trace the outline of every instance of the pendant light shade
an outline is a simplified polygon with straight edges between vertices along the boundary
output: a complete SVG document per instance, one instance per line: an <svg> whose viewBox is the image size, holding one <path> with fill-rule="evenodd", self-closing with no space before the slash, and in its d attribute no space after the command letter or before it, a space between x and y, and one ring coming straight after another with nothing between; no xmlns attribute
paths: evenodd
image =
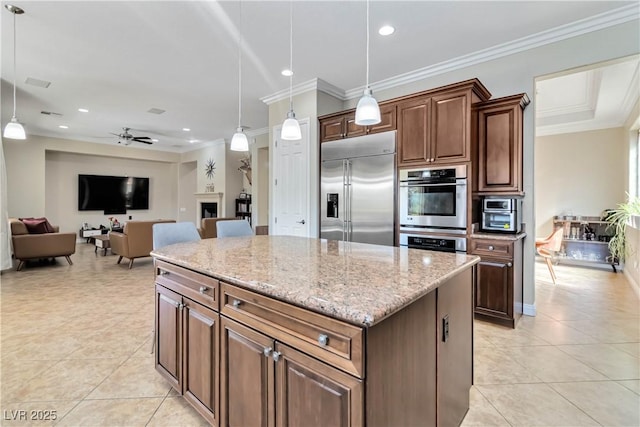
<svg viewBox="0 0 640 427"><path fill-rule="evenodd" d="M372 95L371 90L367 88L358 103L357 106L355 118L355 123L359 125L373 125L381 122L380 110L376 100Z"/></svg>
<svg viewBox="0 0 640 427"><path fill-rule="evenodd" d="M25 10L13 5L8 4L4 6L13 14L13 64L14 68L13 77L13 115L11 121L6 126L3 133L3 137L10 139L18 139L22 140L26 139L26 136L24 128L21 123L17 120L16 113L16 29L15 18L16 14L23 14Z"/></svg>
<svg viewBox="0 0 640 427"><path fill-rule="evenodd" d="M246 135L243 131L243 127L238 127L236 133L233 135L230 146L230 150L235 151L248 151L249 149L248 143L248 139Z"/></svg>
<svg viewBox="0 0 640 427"><path fill-rule="evenodd" d="M381 122L380 111L377 101L373 98L369 83L369 0L366 0L366 39L367 43L366 50L366 83L363 96L359 101L356 108L355 123L358 125L373 125Z"/></svg>
<svg viewBox="0 0 640 427"><path fill-rule="evenodd" d="M302 138L300 127L299 123L295 117L295 113L292 110L288 112L287 117L282 126L281 133L281 138L284 140L298 140Z"/></svg>
<svg viewBox="0 0 640 427"><path fill-rule="evenodd" d="M241 33L242 29L242 1L239 2L240 14L239 12L240 18L238 34L238 108L238 126L235 134L233 135L230 146L230 150L235 151L249 151L249 146L247 137L243 130L241 118L242 110L242 103L241 99L242 89L242 54L241 47L242 37Z"/></svg>
<svg viewBox="0 0 640 427"><path fill-rule="evenodd" d="M26 139L26 136L24 128L17 120L14 115L11 120L6 126L4 130L3 137L10 139L18 139L22 140Z"/></svg>
<svg viewBox="0 0 640 427"><path fill-rule="evenodd" d="M281 130L281 138L284 140L300 140L302 137L299 123L295 117L295 114L293 110L292 91L293 67L293 16L292 1L290 0L290 66L289 68L292 72L289 78L290 80L289 91L290 111L287 113L287 117L283 123Z"/></svg>

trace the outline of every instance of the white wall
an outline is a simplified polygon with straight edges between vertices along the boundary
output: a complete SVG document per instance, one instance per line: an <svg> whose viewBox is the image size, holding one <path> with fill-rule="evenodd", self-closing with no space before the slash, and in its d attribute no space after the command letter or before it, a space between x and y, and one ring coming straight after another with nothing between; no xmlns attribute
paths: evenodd
<svg viewBox="0 0 640 427"><path fill-rule="evenodd" d="M180 163L179 167L178 214L178 221L189 221L195 223L197 219L196 202L196 198L194 194L197 187L197 162L195 161Z"/></svg>
<svg viewBox="0 0 640 427"><path fill-rule="evenodd" d="M587 216L600 216L604 209L614 208L625 200L627 133L623 127L585 132L553 135L535 138L535 191L536 209L535 213L536 227L536 237L546 237L553 231L553 215L569 214Z"/></svg>

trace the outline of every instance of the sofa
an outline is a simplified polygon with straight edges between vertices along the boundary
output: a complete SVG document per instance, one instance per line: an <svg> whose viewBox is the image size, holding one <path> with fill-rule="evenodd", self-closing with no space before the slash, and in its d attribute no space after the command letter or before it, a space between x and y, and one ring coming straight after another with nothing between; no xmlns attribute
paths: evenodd
<svg viewBox="0 0 640 427"><path fill-rule="evenodd" d="M152 225L158 223L175 223L175 220L160 220L138 221L127 221L124 226L122 232L110 232L110 245L113 254L119 255L117 262L119 265L123 258L129 259L129 269L131 269L135 258L149 257L153 247L153 236Z"/></svg>
<svg viewBox="0 0 640 427"><path fill-rule="evenodd" d="M211 238L217 238L217 232L216 223L219 221L235 220L238 218L232 217L226 217L224 218L203 218L201 221L201 226L198 230L202 239Z"/></svg>
<svg viewBox="0 0 640 427"><path fill-rule="evenodd" d="M46 219L40 220L38 225L31 225L38 222L37 219L29 219L34 221L29 221L25 219L26 223L17 218L10 218L9 222L11 233L11 238L14 256L19 262L17 267L17 271L21 271L27 260L53 258L61 256L65 257L70 266L72 263L70 256L75 253L77 234L74 232L59 232L59 227L50 225ZM30 228L27 228L27 222Z"/></svg>

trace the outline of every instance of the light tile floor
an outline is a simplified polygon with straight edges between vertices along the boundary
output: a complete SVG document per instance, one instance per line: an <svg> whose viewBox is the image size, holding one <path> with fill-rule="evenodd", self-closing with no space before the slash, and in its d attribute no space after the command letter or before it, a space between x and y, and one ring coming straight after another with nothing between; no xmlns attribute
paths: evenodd
<svg viewBox="0 0 640 427"><path fill-rule="evenodd" d="M52 265L28 266L23 272L7 271L0 276L0 405L2 426L51 425L78 426L204 426L208 424L154 371L151 344L153 324L153 271L151 259L136 260L131 271L125 264L117 265L115 256L95 254L91 245L79 243L71 267L63 259ZM639 300L622 274L614 274L608 271L557 266L558 285L551 284L546 266L540 263L537 267L536 302L539 316L523 318L515 330L475 321L475 384L471 390L471 407L462 426L640 426L640 317Z"/></svg>

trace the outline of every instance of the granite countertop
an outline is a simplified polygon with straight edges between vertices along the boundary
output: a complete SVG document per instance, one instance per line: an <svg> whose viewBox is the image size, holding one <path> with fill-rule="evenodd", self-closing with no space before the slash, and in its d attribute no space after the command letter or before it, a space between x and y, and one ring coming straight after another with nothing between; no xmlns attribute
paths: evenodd
<svg viewBox="0 0 640 427"><path fill-rule="evenodd" d="M479 257L467 255L394 247L290 236L253 236L236 238L206 239L195 242L174 244L152 251L151 256L203 273L244 288L361 326L371 326L433 290L449 278L479 262Z"/></svg>
<svg viewBox="0 0 640 427"><path fill-rule="evenodd" d="M469 236L472 238L490 239L499 240L503 240L514 241L522 239L526 237L526 232L521 232L513 234L514 233L486 232L474 232Z"/></svg>

